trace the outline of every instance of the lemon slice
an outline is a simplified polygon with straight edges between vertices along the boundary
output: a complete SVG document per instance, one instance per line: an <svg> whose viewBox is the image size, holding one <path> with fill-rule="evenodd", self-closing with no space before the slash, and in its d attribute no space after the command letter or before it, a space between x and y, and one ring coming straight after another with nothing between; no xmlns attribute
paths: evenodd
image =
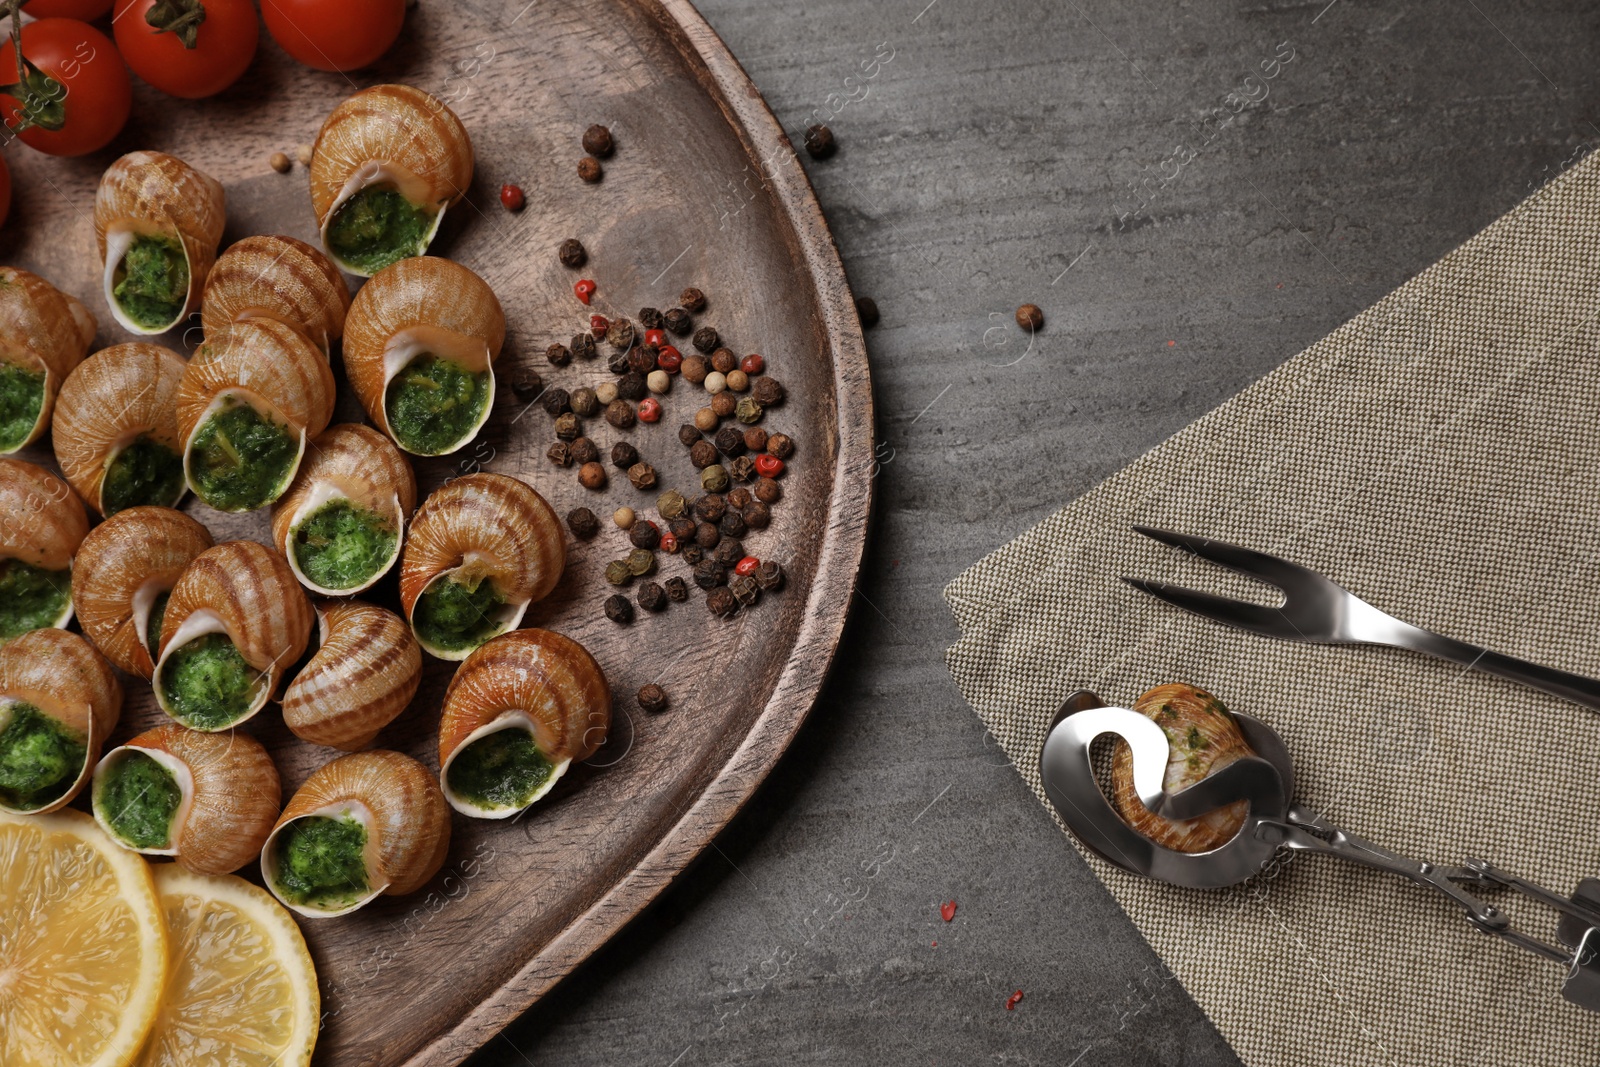
<svg viewBox="0 0 1600 1067"><path fill-rule="evenodd" d="M265 891L235 876L208 877L191 873L173 864L161 864L155 868L155 882L171 946L172 963L159 1016L136 1063L141 1067L305 1067L311 1059L319 1024L320 1002L315 971L303 937L292 916Z"/></svg>
<svg viewBox="0 0 1600 1067"><path fill-rule="evenodd" d="M150 869L142 858L117 846L85 813L67 809L44 815L19 816L0 813L0 1063L10 1067L122 1067L133 1062L155 1018L167 971L167 941Z"/></svg>

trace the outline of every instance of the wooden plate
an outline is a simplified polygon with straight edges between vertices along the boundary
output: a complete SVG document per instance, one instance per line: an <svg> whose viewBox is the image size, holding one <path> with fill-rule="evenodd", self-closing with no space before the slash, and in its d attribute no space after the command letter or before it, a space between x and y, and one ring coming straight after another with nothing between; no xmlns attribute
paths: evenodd
<svg viewBox="0 0 1600 1067"><path fill-rule="evenodd" d="M673 307L685 285L702 287L710 303L696 323L714 325L738 353L762 352L789 396L764 422L798 441L771 528L746 538L751 553L783 562L789 584L726 623L709 616L700 595L622 628L603 617L603 565L631 547L610 522L593 542L570 544L567 571L552 598L531 608L523 625L556 628L584 642L603 663L616 693L613 735L605 748L520 820L497 823L457 818L446 868L422 893L379 900L351 917L303 923L320 971L326 1023L317 1053L320 1064L453 1064L492 1036L646 905L728 821L780 756L814 701L840 636L864 546L871 498L872 406L865 349L833 241L787 138L728 50L685 0L510 2L413 7L403 39L378 68L348 78L297 68L263 35L261 54L241 84L203 105L169 99L137 86L134 119L110 150L81 160L50 160L17 145L7 151L18 195L0 237L0 261L30 268L84 300L102 322L97 347L125 340L98 293L91 201L101 171L119 153L145 147L172 152L222 180L228 193L228 243L254 233L282 233L316 241L304 167L281 176L267 167L272 152L311 143L326 113L353 89L385 81L407 81L446 100L469 128L478 158L470 205L453 209L433 250L478 270L500 295L510 323L495 414L479 439L453 457L416 463L424 492L463 470L482 469L524 477L561 512L585 504L605 518L617 506L652 509L656 492L635 491L619 470L605 492L588 492L543 456L554 437L549 416L507 388L530 368L566 389L607 379L603 360L555 371L542 358L546 345L586 328L589 312L571 294L577 274L556 262L559 240L579 236L591 254L582 274L600 285L593 310L635 317L640 306ZM676 429L708 401L703 390L677 378L661 422L622 434L595 418L584 428L603 449L626 437L661 471L662 488L699 489ZM452 665L430 660L419 698L378 740L435 766L437 712ZM274 750L289 791L336 752L294 739L272 708L246 727ZM598 186L576 178L580 133L592 122L609 124L619 146ZM269 540L266 514L223 516L190 500L185 506L218 536ZM162 720L146 685L134 678L116 743ZM633 694L658 679L673 703L661 716L642 715ZM528 209L512 216L496 200L503 181L526 189ZM361 410L340 377L339 421L361 421ZM198 339L198 325L163 339L186 354ZM662 574L689 574L681 559L662 555ZM32 447L23 457L55 467L47 447ZM371 599L394 606L393 575Z"/></svg>

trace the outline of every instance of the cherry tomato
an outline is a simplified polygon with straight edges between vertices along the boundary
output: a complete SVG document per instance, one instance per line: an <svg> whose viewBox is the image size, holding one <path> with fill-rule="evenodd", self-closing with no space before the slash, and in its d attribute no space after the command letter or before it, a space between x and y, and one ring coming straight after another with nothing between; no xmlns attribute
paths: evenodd
<svg viewBox="0 0 1600 1067"><path fill-rule="evenodd" d="M161 3L162 26L153 25L146 17L162 0L117 0L113 23L116 43L129 67L146 82L170 95L193 100L215 95L235 82L251 64L260 37L255 6L248 0L183 0Z"/></svg>
<svg viewBox="0 0 1600 1067"><path fill-rule="evenodd" d="M9 170L2 157L0 157L0 227L3 227L5 221L8 216L11 199L11 182Z"/></svg>
<svg viewBox="0 0 1600 1067"><path fill-rule="evenodd" d="M23 12L35 18L60 17L90 21L100 18L109 12L114 0L28 0L23 5Z"/></svg>
<svg viewBox="0 0 1600 1067"><path fill-rule="evenodd" d="M32 123L17 136L29 146L52 155L73 156L95 151L110 142L124 126L131 108L131 80L122 59L109 37L80 20L47 17L24 26L21 33L23 58L33 67L24 85L8 84L0 96L0 119L14 129L25 121ZM13 84L16 79L16 60L13 42L8 39L0 46L0 79Z"/></svg>
<svg viewBox="0 0 1600 1067"><path fill-rule="evenodd" d="M399 34L404 22L405 0L263 0L262 14L270 33L281 47L300 63L325 71L346 71L365 66L375 61L389 49Z"/></svg>

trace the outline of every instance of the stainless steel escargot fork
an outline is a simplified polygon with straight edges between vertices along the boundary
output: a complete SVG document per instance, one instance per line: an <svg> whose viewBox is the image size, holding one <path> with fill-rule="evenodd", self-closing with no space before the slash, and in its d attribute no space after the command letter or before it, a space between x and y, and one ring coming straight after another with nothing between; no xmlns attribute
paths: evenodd
<svg viewBox="0 0 1600 1067"><path fill-rule="evenodd" d="M1191 613L1235 628L1278 639L1318 644L1384 644L1423 653L1522 684L1600 711L1600 680L1528 662L1417 627L1383 612L1326 577L1300 565L1264 553L1212 539L1136 525L1134 531L1279 589L1286 598L1280 607L1252 604L1156 581L1124 576L1122 580L1135 588Z"/></svg>

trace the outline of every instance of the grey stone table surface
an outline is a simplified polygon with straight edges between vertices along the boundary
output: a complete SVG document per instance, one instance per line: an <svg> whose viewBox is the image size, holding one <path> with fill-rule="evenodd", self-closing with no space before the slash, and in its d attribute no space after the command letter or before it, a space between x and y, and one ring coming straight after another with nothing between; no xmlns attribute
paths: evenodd
<svg viewBox="0 0 1600 1067"><path fill-rule="evenodd" d="M745 811L653 908L472 1060L471 1064L899 1064L1222 1065L1238 1061L1072 850L955 690L941 660L956 631L939 591L956 574L1335 327L1497 217L1600 141L1595 54L1600 6L1548 0L1058 0L702 0L701 6L792 135L825 118L841 144L831 161L805 161L857 293L877 299L883 322L868 332L883 446L877 520L845 641L820 703L788 754ZM1011 319L1027 300L1044 308L1046 327L1030 340ZM946 924L937 905L954 898L958 914Z"/></svg>

